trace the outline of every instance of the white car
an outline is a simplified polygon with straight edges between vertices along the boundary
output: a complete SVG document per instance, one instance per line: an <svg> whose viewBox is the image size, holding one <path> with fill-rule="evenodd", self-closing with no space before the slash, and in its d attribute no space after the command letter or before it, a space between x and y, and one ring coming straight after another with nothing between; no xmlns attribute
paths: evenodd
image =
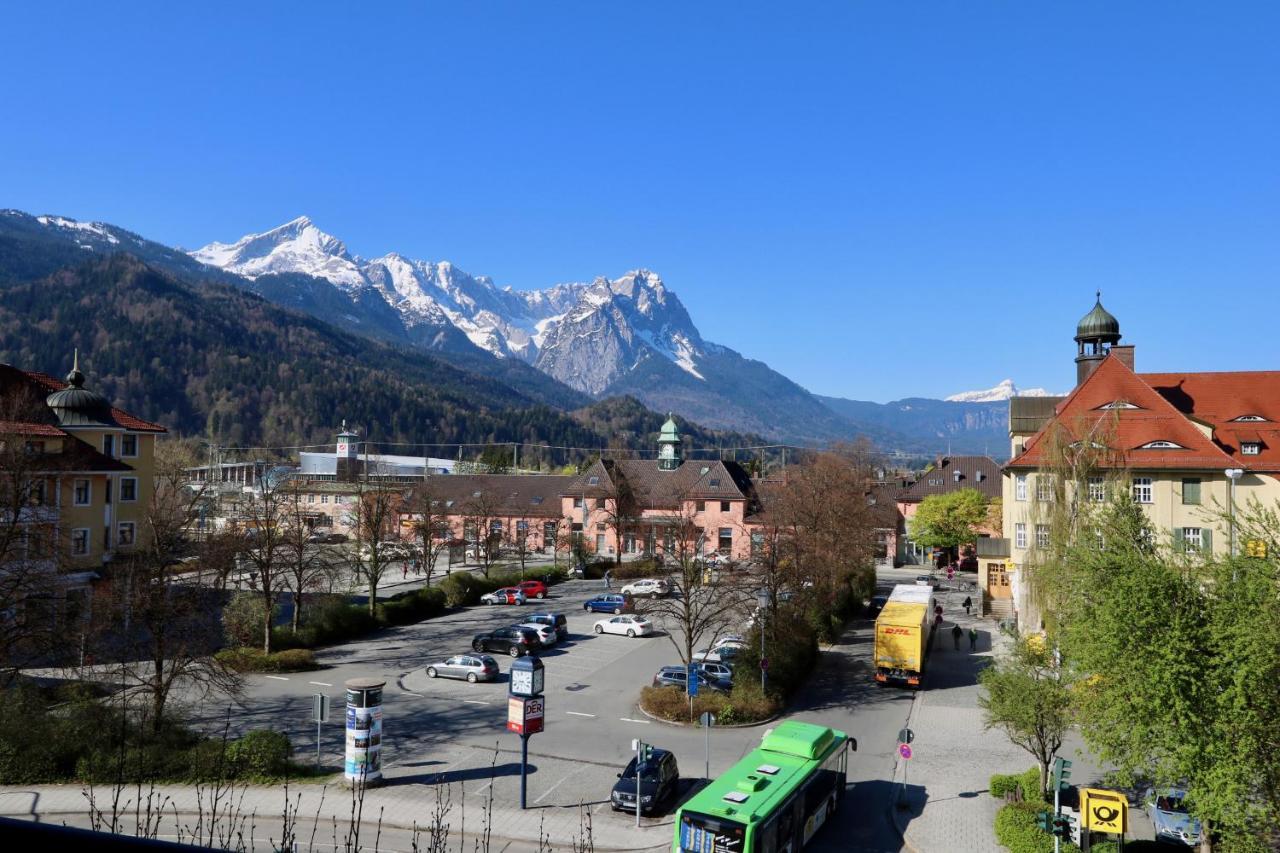
<svg viewBox="0 0 1280 853"><path fill-rule="evenodd" d="M555 644L558 640L558 635L555 628L546 624L534 622L529 622L525 623L520 623L517 627L530 629L536 632L540 642L543 647L549 647Z"/></svg>
<svg viewBox="0 0 1280 853"><path fill-rule="evenodd" d="M653 624L646 618L632 614L624 614L601 619L594 624L594 633L599 634L606 633L624 635L630 637L643 636L653 632Z"/></svg>
<svg viewBox="0 0 1280 853"><path fill-rule="evenodd" d="M637 597L646 597L654 598L665 596L670 591L667 582L661 579L641 579L632 582L622 587L620 592Z"/></svg>
<svg viewBox="0 0 1280 853"><path fill-rule="evenodd" d="M527 602L523 592L517 588L510 587L496 590L481 596L479 600L482 604L491 605L523 605Z"/></svg>
<svg viewBox="0 0 1280 853"><path fill-rule="evenodd" d="M745 647L742 643L730 642L723 644L718 644L708 649L698 650L693 657L694 662L706 662L729 663L733 661Z"/></svg>

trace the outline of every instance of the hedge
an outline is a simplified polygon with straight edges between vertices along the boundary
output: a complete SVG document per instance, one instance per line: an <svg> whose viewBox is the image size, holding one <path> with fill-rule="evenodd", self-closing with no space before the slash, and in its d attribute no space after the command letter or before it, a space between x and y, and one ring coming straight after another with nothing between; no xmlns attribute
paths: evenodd
<svg viewBox="0 0 1280 853"><path fill-rule="evenodd" d="M260 648L240 647L221 650L215 654L214 658L231 669L241 672L296 672L317 669L318 665L312 651L305 649L292 649L266 654Z"/></svg>
<svg viewBox="0 0 1280 853"><path fill-rule="evenodd" d="M757 684L740 684L729 695L709 690L702 691L694 698L692 719L697 719L703 712L710 712L717 716L717 724L726 725L756 722L767 719L779 711L779 702L761 692ZM656 687L649 686L641 689L640 706L648 713L659 718L675 722L690 722L689 698L682 689L674 686Z"/></svg>
<svg viewBox="0 0 1280 853"><path fill-rule="evenodd" d="M1040 787L1040 772L1037 767L1033 767L1022 773L1018 774L993 774L990 779L989 786L989 791L992 796L1001 799L1006 798L1009 794L1017 792L1021 800L1040 803L1045 801L1043 793Z"/></svg>
<svg viewBox="0 0 1280 853"><path fill-rule="evenodd" d="M1037 824L1037 813L1045 810L1046 806L1041 800L1009 804L1000 809L996 816L994 826L997 840L1012 853L1051 853L1054 849L1054 840L1053 836L1041 830ZM1062 853L1073 853L1080 848L1064 839L1061 845Z"/></svg>

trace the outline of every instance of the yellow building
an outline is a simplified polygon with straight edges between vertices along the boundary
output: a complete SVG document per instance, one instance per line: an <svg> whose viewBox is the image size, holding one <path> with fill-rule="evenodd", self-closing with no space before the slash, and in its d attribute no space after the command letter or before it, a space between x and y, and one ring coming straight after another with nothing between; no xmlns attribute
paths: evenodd
<svg viewBox="0 0 1280 853"><path fill-rule="evenodd" d="M78 368L78 358L64 382L48 375L0 364L0 443L3 447L7 502L25 507L10 518L24 530L0 556L0 563L37 560L48 563L65 575L82 575L87 583L93 569L145 545L149 534L146 519L154 487L154 454L156 437L167 430L115 408L104 396L85 387L86 378Z"/></svg>
<svg viewBox="0 0 1280 853"><path fill-rule="evenodd" d="M1280 500L1280 371L1192 373L1137 373L1134 346L1121 346L1119 322L1098 302L1077 327L1077 387L1065 398L1013 398L1010 409L1011 461L1005 466L1002 487L1004 552L980 560L990 595L993 582L1002 582L1010 589L1022 629L1035 631L1041 621L1026 587L1023 570L1039 549L1049 547L1051 505L1056 499L1101 504L1116 488L1128 491L1147 516L1161 543L1183 550L1219 556L1244 551L1246 543L1236 542L1232 513L1254 499L1274 508ZM1054 477L1063 476L1066 459L1089 458L1089 469L1076 487L1059 489Z"/></svg>

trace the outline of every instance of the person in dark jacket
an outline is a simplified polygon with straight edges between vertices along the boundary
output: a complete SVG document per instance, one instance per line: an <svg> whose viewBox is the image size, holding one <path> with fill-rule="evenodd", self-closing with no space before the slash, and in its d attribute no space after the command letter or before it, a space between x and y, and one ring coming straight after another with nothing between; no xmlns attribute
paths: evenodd
<svg viewBox="0 0 1280 853"><path fill-rule="evenodd" d="M969 616L972 605L972 598L967 595L963 602L963 606L967 615Z"/></svg>
<svg viewBox="0 0 1280 853"><path fill-rule="evenodd" d="M977 629L973 627L968 630L968 635L970 643L970 650L974 652L977 648L978 637L979 635Z"/></svg>
<svg viewBox="0 0 1280 853"><path fill-rule="evenodd" d="M963 631L959 625L955 623L951 632L953 637L955 649L960 650L960 644L963 633Z"/></svg>

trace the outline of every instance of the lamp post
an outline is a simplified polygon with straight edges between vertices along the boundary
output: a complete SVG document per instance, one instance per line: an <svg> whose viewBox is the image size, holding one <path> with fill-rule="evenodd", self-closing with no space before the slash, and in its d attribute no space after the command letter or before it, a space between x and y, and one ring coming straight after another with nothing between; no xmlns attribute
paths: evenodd
<svg viewBox="0 0 1280 853"><path fill-rule="evenodd" d="M1230 468L1223 471L1228 480L1228 489L1229 525L1229 556L1236 556L1235 508L1234 490L1237 482L1243 474L1243 469L1237 468Z"/></svg>
<svg viewBox="0 0 1280 853"><path fill-rule="evenodd" d="M766 626L765 620L770 598L767 588L762 588L757 593L758 611L760 615L761 645L760 666L761 684L761 692L765 692L767 681Z"/></svg>

